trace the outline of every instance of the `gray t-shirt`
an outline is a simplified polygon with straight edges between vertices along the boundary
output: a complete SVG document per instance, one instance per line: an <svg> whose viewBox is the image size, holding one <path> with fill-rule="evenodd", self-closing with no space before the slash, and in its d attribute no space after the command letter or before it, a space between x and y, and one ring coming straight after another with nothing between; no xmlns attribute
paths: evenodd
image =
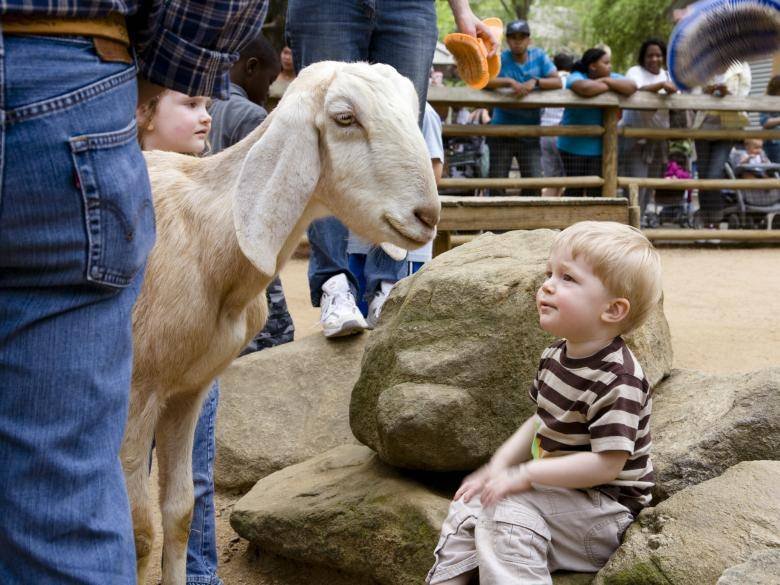
<svg viewBox="0 0 780 585"><path fill-rule="evenodd" d="M264 108L249 100L243 88L231 82L230 87L230 100L214 100L210 110L212 121L209 137L210 147L209 154L215 154L240 141L264 121L268 114Z"/></svg>

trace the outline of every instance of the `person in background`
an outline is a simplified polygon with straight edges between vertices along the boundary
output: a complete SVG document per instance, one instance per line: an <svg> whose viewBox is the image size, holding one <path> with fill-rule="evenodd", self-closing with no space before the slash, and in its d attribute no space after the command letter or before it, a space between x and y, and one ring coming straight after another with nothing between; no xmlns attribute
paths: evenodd
<svg viewBox="0 0 780 585"><path fill-rule="evenodd" d="M763 148L764 143L762 139L748 138L743 141L742 148L735 147L731 152L729 158L730 163L736 174L737 178L766 178L766 171L761 166L770 164L770 160ZM740 169L740 167L753 167L746 169Z"/></svg>
<svg viewBox="0 0 780 585"><path fill-rule="evenodd" d="M136 136L135 109L166 88L188 95L228 97L228 68L242 46L260 32L267 9L267 1L203 0L197 4L176 0L162 2L75 0L52 2L41 0L3 0L0 65L3 76L0 164L3 170L0 216L0 557L0 583L136 585L136 561L131 515L119 454L127 417L133 356L131 313L142 284L146 260L155 238L152 196L146 166Z"/></svg>
<svg viewBox="0 0 780 585"><path fill-rule="evenodd" d="M501 68L497 77L487 83L489 89L508 88L518 97L523 97L536 90L561 89L562 83L554 64L541 48L531 46L531 30L526 20L514 20L506 25L506 41L509 48L501 53ZM520 173L523 178L542 176L540 140L535 137L522 138L510 137L488 137L487 142L490 153L490 177L503 178L508 177L513 158L517 160ZM535 126L540 124L541 110L521 108L516 109L494 108L491 124ZM524 189L523 195L539 195L539 189ZM503 195L503 190L491 190L490 195Z"/></svg>
<svg viewBox="0 0 780 585"><path fill-rule="evenodd" d="M289 0L285 33L292 51L296 72L312 63L325 60L350 61L366 61L391 65L414 84L419 100L419 123L422 123L432 62L437 40L437 21L435 4L429 0L417 0L402 2L395 0L374 0L370 2L355 2L351 0ZM313 221L307 232L311 248L309 264L309 283L312 305L321 307L321 321L324 335L329 338L359 333L368 327L357 305L357 279L349 269L347 253L348 229L333 216ZM468 0L448 0L457 26L462 33L487 37L496 45L492 32L471 10ZM373 282L392 281L404 270L404 263L385 258L370 267L367 263L366 271L377 270L371 277Z"/></svg>
<svg viewBox="0 0 780 585"><path fill-rule="evenodd" d="M583 97L591 97L610 91L614 91L623 95L631 95L637 90L635 82L611 71L611 60L609 55L604 49L592 48L584 52L581 59L574 64L572 72L566 80L566 87ZM600 137L559 136L557 141L564 167L567 176L600 176L602 171L602 141ZM561 122L562 126L579 125L603 125L603 116L601 108L566 108ZM567 188L567 196L598 196L601 191L597 188Z"/></svg>
<svg viewBox="0 0 780 585"><path fill-rule="evenodd" d="M780 139L770 139L765 141L764 146L767 155L772 163L780 164ZM765 112L760 114L760 123L764 129L777 129L780 124L780 112L768 113ZM766 94L770 96L776 96L780 95L780 75L775 75L769 80L766 90Z"/></svg>
<svg viewBox="0 0 780 585"><path fill-rule="evenodd" d="M735 141L727 139L711 140L698 139L695 143L698 179L719 179L724 177L725 165ZM718 97L730 95L743 97L748 95L752 77L749 65L745 62L736 62L722 75L715 76L704 88L695 88L697 93L703 93ZM728 111L707 111L701 110L696 112L693 124L693 128L710 129L742 129L750 123L746 112ZM715 227L721 222L724 200L720 190L699 190L699 198L698 225Z"/></svg>
<svg viewBox="0 0 780 585"><path fill-rule="evenodd" d="M644 41L639 50L637 64L627 71L626 78L635 82L639 91L663 94L672 94L678 91L663 66L666 61L666 45L662 40L650 38ZM620 162L623 169L622 175L634 177L661 177L668 152L666 141L641 138L623 138L620 145ZM669 110L639 110L625 109L618 126L625 127L670 128ZM639 194L640 213L643 218L649 200L650 188L642 187Z"/></svg>
<svg viewBox="0 0 780 585"><path fill-rule="evenodd" d="M541 156L541 164L544 177L562 177L566 175L557 145L557 138L553 136L545 136L540 138ZM569 53L560 52L554 56L553 62L564 85L575 61ZM558 126L562 119L564 108L552 107L542 109L541 126ZM561 187L546 187L542 189L542 196L553 197L560 197L565 189Z"/></svg>
<svg viewBox="0 0 780 585"><path fill-rule="evenodd" d="M295 79L296 75L291 48L288 46L284 46L279 55L281 69L278 75L271 85L270 90L273 94L279 96L283 95L288 85Z"/></svg>

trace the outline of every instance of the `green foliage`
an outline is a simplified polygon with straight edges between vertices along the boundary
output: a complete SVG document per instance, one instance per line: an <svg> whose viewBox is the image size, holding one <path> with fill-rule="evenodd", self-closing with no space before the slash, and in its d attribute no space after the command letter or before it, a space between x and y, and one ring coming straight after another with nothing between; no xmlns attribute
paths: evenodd
<svg viewBox="0 0 780 585"><path fill-rule="evenodd" d="M611 47L613 54L613 71L623 72L635 63L638 50L642 42L647 38L654 37L664 40L668 39L673 26L670 15L674 0L593 0L588 11L590 26L589 36L592 46L602 41Z"/></svg>

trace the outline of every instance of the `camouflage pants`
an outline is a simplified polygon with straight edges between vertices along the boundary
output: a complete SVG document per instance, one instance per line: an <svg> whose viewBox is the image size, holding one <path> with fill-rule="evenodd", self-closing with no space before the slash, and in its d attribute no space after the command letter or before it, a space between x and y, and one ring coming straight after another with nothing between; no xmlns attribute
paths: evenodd
<svg viewBox="0 0 780 585"><path fill-rule="evenodd" d="M263 330L257 334L240 355L244 355L293 341L294 335L294 325L288 310L280 278L278 277L271 282L266 291L268 306L268 320Z"/></svg>

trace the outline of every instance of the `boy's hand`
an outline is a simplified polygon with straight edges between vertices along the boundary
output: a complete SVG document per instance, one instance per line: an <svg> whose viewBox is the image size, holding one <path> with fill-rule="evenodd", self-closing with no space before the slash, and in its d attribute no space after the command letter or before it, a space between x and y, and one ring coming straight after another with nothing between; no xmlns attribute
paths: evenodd
<svg viewBox="0 0 780 585"><path fill-rule="evenodd" d="M525 465L522 465L517 468L506 470L492 476L484 486L481 496L481 502L484 507L489 507L494 505L509 494L527 491L532 488L531 482Z"/></svg>
<svg viewBox="0 0 780 585"><path fill-rule="evenodd" d="M461 485L455 494L453 500L457 500L463 497L463 502L468 503L471 498L481 493L485 485L486 481L490 478L491 474L489 467L487 465L482 467L465 477Z"/></svg>

